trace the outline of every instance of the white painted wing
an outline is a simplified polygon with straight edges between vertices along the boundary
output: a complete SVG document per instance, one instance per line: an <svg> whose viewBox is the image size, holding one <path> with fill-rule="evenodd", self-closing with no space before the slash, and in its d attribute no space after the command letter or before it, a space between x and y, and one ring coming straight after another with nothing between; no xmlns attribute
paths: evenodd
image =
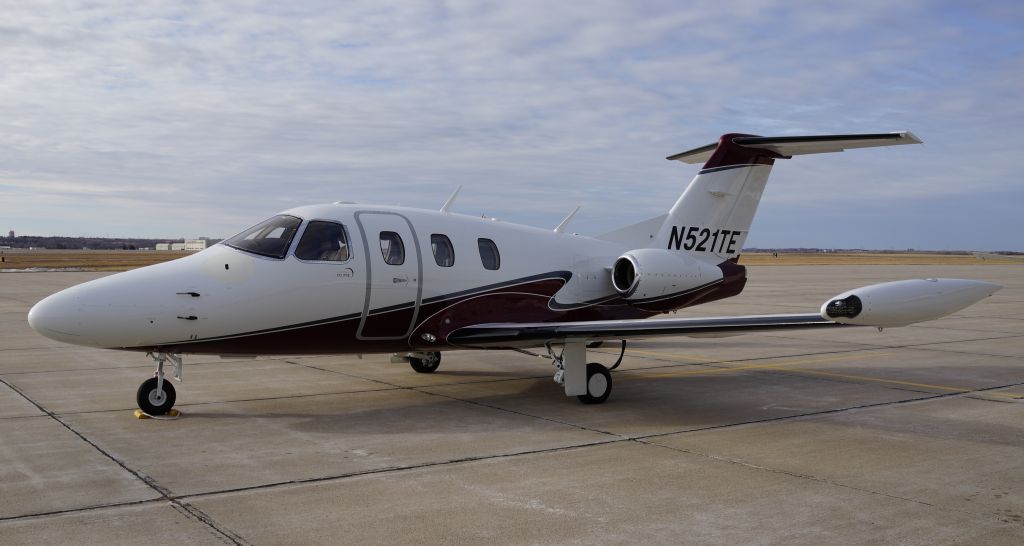
<svg viewBox="0 0 1024 546"><path fill-rule="evenodd" d="M825 319L820 314L781 314L704 318L652 319L539 323L497 323L468 326L453 331L446 340L451 344L472 347L520 347L535 346L548 342L562 342L568 340L603 340L636 339L667 336L690 336L701 337L733 335L752 332L785 329L800 329L845 326L834 321Z"/></svg>

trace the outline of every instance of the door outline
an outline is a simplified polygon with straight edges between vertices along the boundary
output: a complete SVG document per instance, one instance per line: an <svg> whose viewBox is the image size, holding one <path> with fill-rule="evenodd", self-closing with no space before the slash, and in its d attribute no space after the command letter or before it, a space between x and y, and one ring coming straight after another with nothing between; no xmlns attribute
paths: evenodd
<svg viewBox="0 0 1024 546"><path fill-rule="evenodd" d="M366 286L364 298L364 307L356 335L358 340L389 340L406 339L412 332L416 325L421 305L423 277L423 258L416 230L413 225L406 216L395 212L366 210L355 212L354 216L359 229L364 249L364 254L366 266ZM368 241L367 230L360 219L364 215L370 215L395 216L402 219L408 227L412 236L413 244L416 251L417 268L416 293L412 318L406 331L401 336L367 337L362 334L365 325L369 316L373 278L373 269L371 251L371 246Z"/></svg>

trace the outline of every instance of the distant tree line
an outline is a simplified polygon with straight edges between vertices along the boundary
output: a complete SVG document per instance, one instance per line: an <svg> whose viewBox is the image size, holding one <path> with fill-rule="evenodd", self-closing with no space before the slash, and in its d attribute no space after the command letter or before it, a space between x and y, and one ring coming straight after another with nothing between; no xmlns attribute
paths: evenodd
<svg viewBox="0 0 1024 546"><path fill-rule="evenodd" d="M12 248L36 248L76 250L80 249L101 250L135 250L143 248L153 249L157 243L183 243L185 239L157 239L123 238L38 236L19 236L13 239L6 237L0 238L0 246L8 246ZM208 245L212 245L221 240L218 239L208 239Z"/></svg>

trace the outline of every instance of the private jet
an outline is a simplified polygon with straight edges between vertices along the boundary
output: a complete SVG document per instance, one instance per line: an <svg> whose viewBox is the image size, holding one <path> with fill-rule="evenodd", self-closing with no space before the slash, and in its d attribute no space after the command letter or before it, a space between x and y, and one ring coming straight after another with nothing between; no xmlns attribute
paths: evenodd
<svg viewBox="0 0 1024 546"><path fill-rule="evenodd" d="M592 238L565 231L575 211L554 229L543 229L451 212L458 190L437 210L338 202L294 208L277 214L203 251L176 260L104 277L65 289L38 302L27 315L30 326L45 337L77 345L146 353L155 361L155 373L138 388L136 399L141 410L153 416L169 413L177 395L163 368L170 361L176 381L182 379L183 355L257 356L392 353L392 361L407 361L417 373L437 371L444 351L472 349L519 350L549 358L565 394L588 404L605 402L612 390L612 372L622 360L627 340L667 336L722 336L770 330L867 326L882 329L936 319L976 303L1002 287L978 280L935 278L896 281L853 289L826 300L816 313L646 320L652 316L741 294L746 282L746 268L737 263L774 162L800 155L842 151L848 149L921 143L911 132L769 137L726 133L715 142L666 158L703 166L667 213ZM587 361L588 344L620 341L619 360L610 367Z"/></svg>

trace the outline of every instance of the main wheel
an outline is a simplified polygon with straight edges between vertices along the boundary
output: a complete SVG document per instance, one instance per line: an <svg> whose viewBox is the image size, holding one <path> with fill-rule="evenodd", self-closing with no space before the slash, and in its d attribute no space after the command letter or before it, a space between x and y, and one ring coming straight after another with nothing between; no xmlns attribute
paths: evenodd
<svg viewBox="0 0 1024 546"><path fill-rule="evenodd" d="M612 388L612 380L609 370L601 364L597 363L589 363L587 366L587 394L576 396L583 404L596 404L603 403L610 395Z"/></svg>
<svg viewBox="0 0 1024 546"><path fill-rule="evenodd" d="M431 353L426 353L426 358L408 357L409 363L414 370L419 373L432 373L437 370L441 361L441 352L433 352Z"/></svg>
<svg viewBox="0 0 1024 546"><path fill-rule="evenodd" d="M168 413L174 405L176 398L175 389L169 380L164 380L162 390L157 390L157 378L153 377L143 382L140 386L137 392L137 403L140 409L147 414L152 415L164 415Z"/></svg>

